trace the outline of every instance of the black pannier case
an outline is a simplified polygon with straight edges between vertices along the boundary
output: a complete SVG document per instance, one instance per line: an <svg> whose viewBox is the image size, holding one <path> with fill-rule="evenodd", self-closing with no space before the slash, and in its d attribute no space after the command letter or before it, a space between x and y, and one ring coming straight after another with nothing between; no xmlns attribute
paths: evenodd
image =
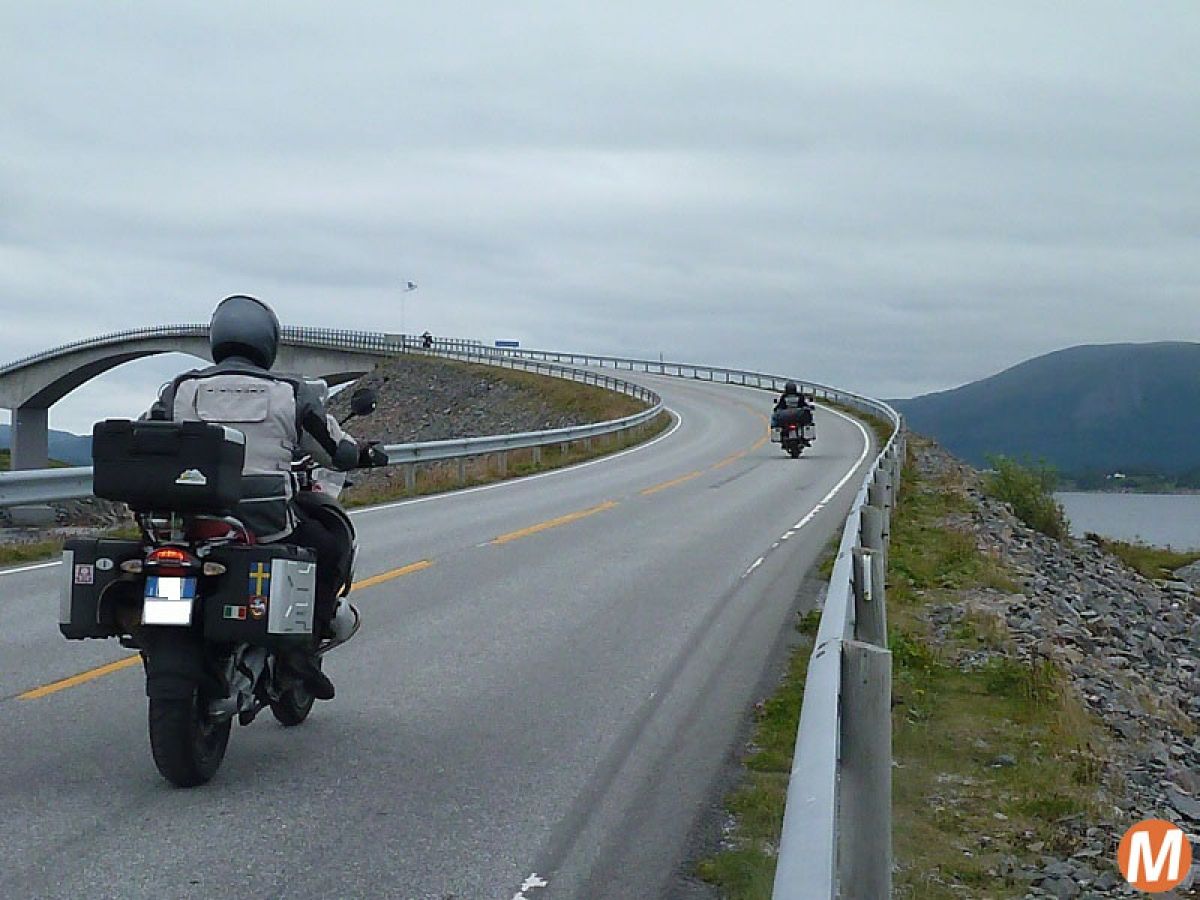
<svg viewBox="0 0 1200 900"><path fill-rule="evenodd" d="M266 544L262 545L231 545L214 548L206 559L226 566L226 574L204 580L209 586L202 590L204 598L204 635L208 641L241 643L278 648L309 642L315 628L316 598L316 556L312 550L288 544Z"/></svg>
<svg viewBox="0 0 1200 900"><path fill-rule="evenodd" d="M241 432L220 425L198 422L135 421L110 419L96 424L93 429L93 491L96 496L126 503L136 510L187 512L229 512L241 497L241 480L245 451L245 438Z"/></svg>
<svg viewBox="0 0 1200 900"><path fill-rule="evenodd" d="M68 540L64 545L60 603L59 629L67 639L108 638L121 634L115 620L115 606L122 590L125 597L136 598L142 581L127 577L120 583L122 575L120 564L128 559L141 558L142 544L136 540L80 538Z"/></svg>

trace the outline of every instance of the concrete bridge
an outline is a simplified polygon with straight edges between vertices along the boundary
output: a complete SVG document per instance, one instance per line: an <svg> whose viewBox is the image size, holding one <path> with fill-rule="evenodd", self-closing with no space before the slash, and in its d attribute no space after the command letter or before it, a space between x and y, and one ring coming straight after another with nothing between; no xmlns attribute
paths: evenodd
<svg viewBox="0 0 1200 900"><path fill-rule="evenodd" d="M114 367L136 359L169 352L181 352L209 362L208 325L169 325L113 333L60 346L0 367L0 406L12 411L12 469L39 469L48 466L48 408L73 390ZM332 385L344 383L369 371L382 358L404 352L406 340L404 335L293 327L284 327L276 370L324 378ZM411 336L407 345L415 346Z"/></svg>

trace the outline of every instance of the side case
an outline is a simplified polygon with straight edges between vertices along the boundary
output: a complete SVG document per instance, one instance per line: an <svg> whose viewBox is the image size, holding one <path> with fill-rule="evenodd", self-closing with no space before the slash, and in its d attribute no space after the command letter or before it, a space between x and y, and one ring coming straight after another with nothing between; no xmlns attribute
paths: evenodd
<svg viewBox="0 0 1200 900"><path fill-rule="evenodd" d="M115 637L121 633L115 622L115 595L120 581L124 585L120 564L128 559L141 558L142 544L134 540L82 538L69 540L64 544L59 617L59 628L64 637L72 640Z"/></svg>
<svg viewBox="0 0 1200 900"><path fill-rule="evenodd" d="M207 559L225 565L227 571L216 580L215 590L204 596L204 630L206 639L218 642L241 643L270 647L285 647L310 640L315 628L316 594L316 555L307 548L280 544L243 547L231 546L214 550Z"/></svg>

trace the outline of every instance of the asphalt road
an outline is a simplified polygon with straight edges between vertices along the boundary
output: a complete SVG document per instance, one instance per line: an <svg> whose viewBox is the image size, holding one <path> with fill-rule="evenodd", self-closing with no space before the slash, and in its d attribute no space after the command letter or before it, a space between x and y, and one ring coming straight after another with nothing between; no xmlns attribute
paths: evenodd
<svg viewBox="0 0 1200 900"><path fill-rule="evenodd" d="M56 633L58 566L0 572L0 898L239 897L532 900L660 897L680 864L689 832L707 804L770 653L790 620L800 579L843 521L867 459L867 431L833 411L819 411L817 445L796 462L765 441L769 394L744 388L644 376L680 417L676 428L648 445L570 470L361 512L356 516L362 545L355 601L366 616L361 634L326 660L339 693L298 729L283 729L268 715L234 732L223 768L211 784L188 792L172 788L159 777L149 756L141 668L124 662L96 678L88 671L127 656L114 642L66 642ZM55 681L87 671L88 679L64 686Z"/></svg>

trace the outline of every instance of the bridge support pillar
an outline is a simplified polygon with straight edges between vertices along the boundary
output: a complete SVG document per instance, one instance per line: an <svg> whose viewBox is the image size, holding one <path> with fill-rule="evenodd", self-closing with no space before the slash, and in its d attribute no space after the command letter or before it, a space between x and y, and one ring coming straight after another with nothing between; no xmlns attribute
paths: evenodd
<svg viewBox="0 0 1200 900"><path fill-rule="evenodd" d="M49 464L48 449L48 408L22 406L12 410L11 446L11 465L13 470L46 468Z"/></svg>

